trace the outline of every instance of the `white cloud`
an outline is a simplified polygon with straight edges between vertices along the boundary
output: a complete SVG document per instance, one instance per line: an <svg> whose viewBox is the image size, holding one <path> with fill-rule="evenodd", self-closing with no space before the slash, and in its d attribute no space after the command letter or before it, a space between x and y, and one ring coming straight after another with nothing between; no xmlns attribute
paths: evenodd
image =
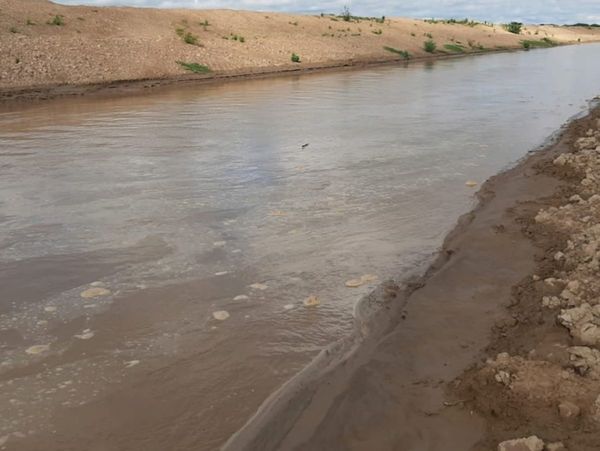
<svg viewBox="0 0 600 451"><path fill-rule="evenodd" d="M373 16L400 16L424 18L432 17L441 18L469 18L502 22L513 20L536 23L600 22L600 0L428 0L404 0L400 2L391 2L383 0L327 0L318 2L309 0L53 0L59 3L67 4L110 5L121 5L168 8L223 8L257 10L297 12L340 12L343 6L348 5L354 14Z"/></svg>

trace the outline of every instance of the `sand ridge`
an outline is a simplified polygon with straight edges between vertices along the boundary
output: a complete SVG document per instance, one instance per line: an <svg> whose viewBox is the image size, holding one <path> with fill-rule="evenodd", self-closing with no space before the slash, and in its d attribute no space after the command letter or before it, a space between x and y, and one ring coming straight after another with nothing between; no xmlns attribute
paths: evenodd
<svg viewBox="0 0 600 451"><path fill-rule="evenodd" d="M403 56L385 49L385 47L407 52L414 58L521 48L523 39L539 40L546 38L558 43L573 43L600 40L600 30L596 29L543 26L527 26L521 35L510 34L499 25L430 23L425 21L399 18L343 21L340 17L299 15L227 10L164 10L145 8L126 8L71 6L58 5L45 0L8 0L3 2L0 12L0 91L4 92L22 89L66 85L100 84L124 80L151 80L261 73L323 66L355 64L363 62L402 60ZM210 73L197 75L183 68L178 61L209 67ZM434 40L438 48L434 54L426 53L422 45L429 39ZM302 60L295 64L290 60L293 52Z"/></svg>

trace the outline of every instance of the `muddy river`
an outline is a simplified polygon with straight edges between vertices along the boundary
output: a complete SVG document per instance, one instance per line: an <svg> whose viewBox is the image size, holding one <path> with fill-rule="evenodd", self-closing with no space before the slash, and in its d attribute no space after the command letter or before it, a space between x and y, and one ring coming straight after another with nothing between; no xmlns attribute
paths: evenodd
<svg viewBox="0 0 600 451"><path fill-rule="evenodd" d="M588 101L600 92L600 44L462 58L422 64L238 82L230 84L165 89L142 96L72 99L0 108L0 443L9 449L70 450L213 450L241 426L269 394L308 363L323 347L351 331L354 304L380 281L422 271L460 215L474 206L476 188L466 186L467 180L479 183L541 145L568 119L586 109Z"/></svg>

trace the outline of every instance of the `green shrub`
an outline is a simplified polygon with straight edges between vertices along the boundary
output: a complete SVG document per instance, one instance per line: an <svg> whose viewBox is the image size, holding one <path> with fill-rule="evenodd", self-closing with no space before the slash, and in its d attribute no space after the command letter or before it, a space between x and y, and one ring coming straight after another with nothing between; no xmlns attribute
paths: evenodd
<svg viewBox="0 0 600 451"><path fill-rule="evenodd" d="M505 25L506 30L511 33L516 34L520 34L522 29L522 23L513 21L508 24Z"/></svg>
<svg viewBox="0 0 600 451"><path fill-rule="evenodd" d="M211 72L210 68L207 66L202 65L197 63L187 63L180 61L176 61L177 65L178 64L183 68L192 72L200 74L204 73L208 73Z"/></svg>
<svg viewBox="0 0 600 451"><path fill-rule="evenodd" d="M409 52L403 50L399 50L392 47L386 46L382 47L387 51L397 54L401 56L406 60L410 59L410 55Z"/></svg>
<svg viewBox="0 0 600 451"><path fill-rule="evenodd" d="M464 48L462 45L454 44L446 44L445 43L444 48L450 51L458 53L462 53L464 52Z"/></svg>
<svg viewBox="0 0 600 451"><path fill-rule="evenodd" d="M348 6L344 6L341 15L341 19L342 17L343 21L350 22L352 18L352 16L351 14Z"/></svg>
<svg viewBox="0 0 600 451"><path fill-rule="evenodd" d="M197 36L194 35L190 32L185 32L185 34L183 36L183 41L187 44L194 45L198 45L199 43Z"/></svg>
<svg viewBox="0 0 600 451"><path fill-rule="evenodd" d="M529 50L531 47L531 45L529 41L522 41L522 45L525 50Z"/></svg>
<svg viewBox="0 0 600 451"><path fill-rule="evenodd" d="M292 53L291 57L291 61L295 63L300 63L301 61L300 56L295 53Z"/></svg>
<svg viewBox="0 0 600 451"><path fill-rule="evenodd" d="M431 39L429 40L424 42L424 43L423 47L426 52L430 53L434 53L437 47L436 43L432 40Z"/></svg>
<svg viewBox="0 0 600 451"><path fill-rule="evenodd" d="M63 16L59 15L55 15L53 19L47 22L47 24L57 26L62 26L65 24Z"/></svg>

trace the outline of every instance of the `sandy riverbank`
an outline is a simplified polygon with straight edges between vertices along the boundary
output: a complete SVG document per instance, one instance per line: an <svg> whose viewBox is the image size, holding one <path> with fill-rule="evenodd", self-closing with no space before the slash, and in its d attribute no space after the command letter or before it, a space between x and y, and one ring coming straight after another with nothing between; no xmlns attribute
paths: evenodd
<svg viewBox="0 0 600 451"><path fill-rule="evenodd" d="M8 0L3 3L0 18L0 59L5 63L0 70L0 99L34 99L120 90L133 91L174 82L222 79L370 64L403 60L404 57L385 48L408 52L411 59L418 59L522 48L522 40L540 41L545 38L559 44L600 41L600 29L541 26L526 26L521 35L510 34L499 25L431 23L409 19L362 19L345 22L342 18L224 10L167 10L128 8L103 8L63 6L44 0ZM177 61L205 66L211 71L198 75L183 68ZM434 53L426 53L422 44L430 38L438 47ZM292 52L300 56L301 63L291 63Z"/></svg>
<svg viewBox="0 0 600 451"><path fill-rule="evenodd" d="M228 442L225 450L320 449L362 450L367 449L492 450L502 441L538 435L528 441L530 448L516 448L505 442L499 450L543 450L542 440L552 449L591 450L599 448L600 391L596 388L599 370L597 295L597 164L600 109L571 123L554 145L531 155L514 168L490 179L480 190L481 205L461 219L455 230L448 236L439 257L423 279L403 287L384 286L366 302L383 305L391 315L378 316L361 325L354 339L323 353L315 363L268 400L251 421Z"/></svg>

